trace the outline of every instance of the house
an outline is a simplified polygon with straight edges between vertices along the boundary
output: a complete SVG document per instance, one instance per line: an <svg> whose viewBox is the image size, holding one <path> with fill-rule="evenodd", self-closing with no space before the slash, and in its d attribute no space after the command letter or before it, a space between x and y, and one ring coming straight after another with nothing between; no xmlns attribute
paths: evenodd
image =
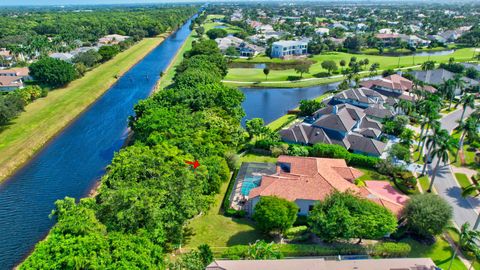
<svg viewBox="0 0 480 270"><path fill-rule="evenodd" d="M125 36L116 34L111 34L113 35L108 35L103 37L98 40L98 43L104 45L115 45L126 40L126 39L130 38L129 36Z"/></svg>
<svg viewBox="0 0 480 270"><path fill-rule="evenodd" d="M11 52L5 48L0 48L0 67L7 67L11 66L11 64L13 60L13 56Z"/></svg>
<svg viewBox="0 0 480 270"><path fill-rule="evenodd" d="M383 44L386 47L394 45L400 37L399 34L393 33L387 33L383 34L379 33L380 34L376 34L375 37L380 40Z"/></svg>
<svg viewBox="0 0 480 270"><path fill-rule="evenodd" d="M471 63L461 63L461 65L462 65L466 68L464 69L473 68L476 70L480 72L480 65Z"/></svg>
<svg viewBox="0 0 480 270"><path fill-rule="evenodd" d="M399 37L402 41L406 42L409 46L414 47L421 47L428 46L430 43L430 41L422 39L415 35L408 35L400 34Z"/></svg>
<svg viewBox="0 0 480 270"><path fill-rule="evenodd" d="M443 32L442 32L437 35L441 36L446 42L454 42L463 34L456 30L448 30Z"/></svg>
<svg viewBox="0 0 480 270"><path fill-rule="evenodd" d="M397 74L394 74L383 78L372 80L367 80L360 83L361 86L367 88L374 90L385 96L394 98L396 99L413 100L415 96L413 92L415 86L413 82ZM424 90L432 93L436 91L435 87L427 86L422 87Z"/></svg>
<svg viewBox="0 0 480 270"><path fill-rule="evenodd" d="M290 40L292 41L282 41L274 42L272 45L271 53L271 57L276 58L289 58L295 56L302 56L307 55L307 51L308 43L306 40L302 40L296 41Z"/></svg>
<svg viewBox="0 0 480 270"><path fill-rule="evenodd" d="M372 119L367 116L364 109L348 104L340 104L338 105L330 105L315 112L312 117L308 119L311 123L306 122L294 125L288 129L284 129L279 132L283 141L308 145L312 145L317 143L336 144L341 146L354 153L360 153L372 156L380 156L385 149L385 143L379 141L382 131L382 124L378 121Z"/></svg>
<svg viewBox="0 0 480 270"><path fill-rule="evenodd" d="M18 76L0 76L0 92L7 92L12 91L18 89L20 89L24 87L22 77Z"/></svg>
<svg viewBox="0 0 480 270"><path fill-rule="evenodd" d="M427 35L427 38L432 41L435 41L441 43L445 43L448 41L445 38L439 35Z"/></svg>
<svg viewBox="0 0 480 270"><path fill-rule="evenodd" d="M437 86L443 84L445 81L454 79L457 74L444 69L436 69L434 70L418 71L414 71L410 72L416 79L421 81L426 84L433 85ZM466 86L476 86L480 84L478 81L463 76L461 79L465 82ZM457 88L455 92L458 96L462 90L459 88Z"/></svg>
<svg viewBox="0 0 480 270"><path fill-rule="evenodd" d="M389 186L389 190L383 191L378 185L370 189L367 187L360 187L354 184L355 180L364 174L360 171L347 165L344 159L339 159L308 157L286 156L283 155L278 158L276 166L276 173L269 175L263 175L260 182L257 187L251 189L247 197L247 201L243 209L250 215L253 214L256 205L262 196L275 196L295 203L299 208L298 215L307 215L318 201L322 201L332 193L336 191L343 192L350 191L355 193L361 197L366 198L388 209L398 217L409 197L404 196L400 199L384 196L390 191L395 189L387 182L383 182Z"/></svg>
<svg viewBox="0 0 480 270"><path fill-rule="evenodd" d="M207 270L288 270L294 269L303 270L401 270L440 270L430 258L400 258L378 259L351 259L341 260L341 255L339 260L326 260L323 258L307 257L309 258L296 258L273 260L215 260L204 269Z"/></svg>
<svg viewBox="0 0 480 270"><path fill-rule="evenodd" d="M333 23L329 25L329 28L333 29L336 28L340 28L346 31L348 31L348 27L344 25L341 23L335 22L337 23Z"/></svg>
<svg viewBox="0 0 480 270"><path fill-rule="evenodd" d="M49 54L49 57L61 60L68 62L72 62L72 60L74 57L74 55L70 53L61 53L55 52L57 53L53 53Z"/></svg>
<svg viewBox="0 0 480 270"><path fill-rule="evenodd" d="M19 67L15 68L7 69L3 70L0 70L0 77L5 76L14 76L21 77L23 81L33 80L31 79L33 78L29 75L29 71L30 72L28 67Z"/></svg>
<svg viewBox="0 0 480 270"><path fill-rule="evenodd" d="M315 33L320 36L330 35L329 34L330 29L328 28L324 28L323 27L315 29Z"/></svg>
<svg viewBox="0 0 480 270"><path fill-rule="evenodd" d="M266 52L264 51L266 50L262 47L251 44L237 37L233 36L226 36L228 37L214 39L217 43L220 50L221 50L224 54L229 47L234 47L239 53L240 57L253 57L260 53Z"/></svg>

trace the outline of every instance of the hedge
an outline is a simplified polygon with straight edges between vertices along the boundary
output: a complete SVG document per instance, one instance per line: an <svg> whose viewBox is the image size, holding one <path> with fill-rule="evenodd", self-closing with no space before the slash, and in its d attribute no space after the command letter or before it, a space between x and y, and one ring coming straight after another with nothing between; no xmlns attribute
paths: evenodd
<svg viewBox="0 0 480 270"><path fill-rule="evenodd" d="M339 145L331 144L315 144L314 146L308 147L310 156L318 157L333 158L338 158L345 159L349 166L357 166L368 167L372 168L381 160L377 157L368 156L360 154L351 153L343 147Z"/></svg>
<svg viewBox="0 0 480 270"><path fill-rule="evenodd" d="M360 245L348 244L334 244L330 246L324 246L312 244L274 244L283 255L285 257L325 256L352 255L369 255L373 257L380 257L384 258L397 257L406 257L412 249L408 243L383 242L379 242L379 243L365 247ZM243 259L247 257L248 245L236 245L229 248L222 253L222 258L231 259Z"/></svg>
<svg viewBox="0 0 480 270"><path fill-rule="evenodd" d="M238 169L235 169L234 173L233 173L228 186L227 189L227 190L223 199L222 207L225 211L226 210L230 208L230 198L235 182L236 177L238 173Z"/></svg>

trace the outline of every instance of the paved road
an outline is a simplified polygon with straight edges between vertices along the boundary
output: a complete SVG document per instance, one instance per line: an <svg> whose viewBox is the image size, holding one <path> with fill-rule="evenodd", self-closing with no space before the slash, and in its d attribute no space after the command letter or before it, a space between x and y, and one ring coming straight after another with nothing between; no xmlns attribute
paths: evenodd
<svg viewBox="0 0 480 270"><path fill-rule="evenodd" d="M461 196L461 188L456 181L453 173L449 164L446 165L442 164L436 174L434 186L439 195L445 199L453 207L454 213L454 220L457 225L460 226L466 222L469 222L472 227L477 218L478 214L474 209L480 206L480 199L476 199L470 198L466 199ZM458 125L457 121L460 119L462 111L460 109L443 117L441 121L442 128L446 129L450 132ZM433 167L438 160L434 159L431 164L430 173L432 173ZM465 114L465 118L472 113L473 110L468 109Z"/></svg>

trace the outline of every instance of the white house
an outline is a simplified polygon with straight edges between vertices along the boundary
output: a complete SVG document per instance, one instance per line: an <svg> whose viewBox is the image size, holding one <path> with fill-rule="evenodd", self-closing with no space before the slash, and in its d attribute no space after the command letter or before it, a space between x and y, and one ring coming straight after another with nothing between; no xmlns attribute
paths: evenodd
<svg viewBox="0 0 480 270"><path fill-rule="evenodd" d="M293 41L280 41L272 43L271 57L276 58L288 58L294 56L298 56L305 55L307 54L308 42L304 40L296 41L291 40Z"/></svg>

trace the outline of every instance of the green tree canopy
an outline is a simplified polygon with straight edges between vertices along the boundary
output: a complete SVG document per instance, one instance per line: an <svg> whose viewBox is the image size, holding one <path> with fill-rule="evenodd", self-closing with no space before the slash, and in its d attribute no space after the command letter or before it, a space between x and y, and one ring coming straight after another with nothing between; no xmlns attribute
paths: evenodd
<svg viewBox="0 0 480 270"><path fill-rule="evenodd" d="M407 221L406 225L409 230L421 236L437 235L443 232L452 216L452 207L444 200L437 195L433 194L424 194L422 195L416 195L411 197L406 206L404 211L404 215Z"/></svg>
<svg viewBox="0 0 480 270"><path fill-rule="evenodd" d="M55 58L45 57L33 63L30 67L30 73L33 78L40 83L55 87L63 86L74 80L77 76L75 68L69 63Z"/></svg>
<svg viewBox="0 0 480 270"><path fill-rule="evenodd" d="M258 224L261 230L268 233L273 232L283 234L287 229L291 228L297 217L298 208L296 204L281 198L275 197L261 197L259 202L255 206L253 218Z"/></svg>

